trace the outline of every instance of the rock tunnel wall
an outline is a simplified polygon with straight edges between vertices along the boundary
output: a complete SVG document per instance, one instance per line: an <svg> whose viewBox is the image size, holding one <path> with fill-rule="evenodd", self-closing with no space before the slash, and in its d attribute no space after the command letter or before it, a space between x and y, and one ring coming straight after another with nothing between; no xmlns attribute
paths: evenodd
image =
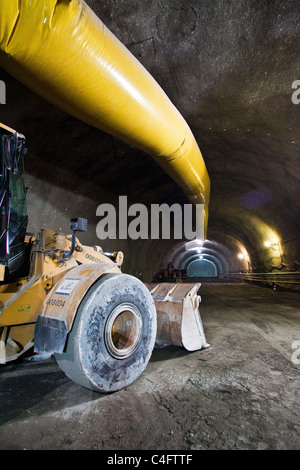
<svg viewBox="0 0 300 470"><path fill-rule="evenodd" d="M155 78L188 122L202 151L211 180L211 197L208 239L227 247L227 263L231 270L247 269L236 258L242 244L249 255L252 269L261 272L275 269L292 271L299 270L300 197L299 138L300 105L292 101L292 83L299 79L300 15L298 2L246 0L242 2L219 0L215 2L191 0L188 4L182 0L168 1L107 0L103 2L86 1L106 25L128 48ZM133 240L99 241L96 236L96 209L100 203L115 203L119 195L127 195L129 201L143 203L186 203L187 199L170 177L154 162L140 151L67 115L39 97L1 70L0 79L6 83L6 104L0 107L1 121L25 134L29 151L26 160L30 221L29 230L34 231L38 227L68 230L70 217L82 216L89 218L89 233L81 235L84 243L101 245L106 251L119 249L125 252L124 270L150 281L162 261L166 263L176 242ZM276 249L274 239L280 240L281 253ZM272 247L264 246L271 239Z"/></svg>

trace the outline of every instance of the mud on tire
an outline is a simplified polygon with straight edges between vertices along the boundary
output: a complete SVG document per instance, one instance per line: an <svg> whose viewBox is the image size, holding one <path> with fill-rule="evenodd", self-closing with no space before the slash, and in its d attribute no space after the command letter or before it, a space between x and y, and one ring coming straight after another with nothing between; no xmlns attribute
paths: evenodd
<svg viewBox="0 0 300 470"><path fill-rule="evenodd" d="M151 294L143 283L134 277L126 274L107 274L95 283L85 296L77 312L64 353L54 355L59 366L71 380L87 388L100 392L111 392L119 390L130 384L138 378L145 368L151 356L156 336L156 310Z"/></svg>

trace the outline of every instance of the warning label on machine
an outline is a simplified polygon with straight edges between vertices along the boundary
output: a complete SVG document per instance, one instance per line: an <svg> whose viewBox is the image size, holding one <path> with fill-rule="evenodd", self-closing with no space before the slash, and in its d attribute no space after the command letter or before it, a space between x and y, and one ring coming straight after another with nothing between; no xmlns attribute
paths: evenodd
<svg viewBox="0 0 300 470"><path fill-rule="evenodd" d="M63 282L58 288L58 289L55 293L55 294L62 295L70 295L70 294L79 281L81 279L68 278L63 281Z"/></svg>

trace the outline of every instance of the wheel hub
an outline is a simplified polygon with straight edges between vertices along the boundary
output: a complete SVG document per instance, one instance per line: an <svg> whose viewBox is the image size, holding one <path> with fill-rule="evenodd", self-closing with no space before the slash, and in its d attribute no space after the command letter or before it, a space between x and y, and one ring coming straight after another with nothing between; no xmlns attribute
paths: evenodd
<svg viewBox="0 0 300 470"><path fill-rule="evenodd" d="M142 335L142 317L137 307L132 304L124 303L117 306L110 314L107 320L105 331L105 341L107 349L112 356L118 359L125 359L132 355L139 345Z"/></svg>

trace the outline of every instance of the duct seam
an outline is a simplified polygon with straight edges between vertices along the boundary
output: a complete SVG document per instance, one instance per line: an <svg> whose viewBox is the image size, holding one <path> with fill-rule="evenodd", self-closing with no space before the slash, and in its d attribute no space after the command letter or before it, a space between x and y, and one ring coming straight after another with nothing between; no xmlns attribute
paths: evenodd
<svg viewBox="0 0 300 470"><path fill-rule="evenodd" d="M9 35L3 50L6 51L9 47L10 44L14 37L17 26L19 22L20 17L21 1L22 0L18 0L17 16L15 20L14 24Z"/></svg>

